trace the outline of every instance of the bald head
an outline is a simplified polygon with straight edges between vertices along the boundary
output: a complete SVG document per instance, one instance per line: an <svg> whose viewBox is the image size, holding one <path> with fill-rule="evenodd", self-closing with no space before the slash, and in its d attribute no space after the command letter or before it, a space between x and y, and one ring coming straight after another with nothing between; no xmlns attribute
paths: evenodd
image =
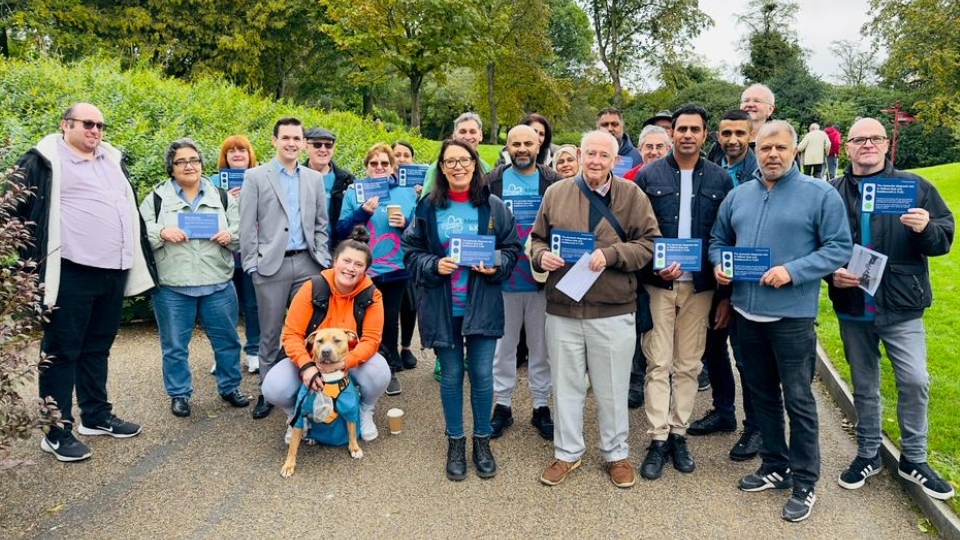
<svg viewBox="0 0 960 540"><path fill-rule="evenodd" d="M103 116L99 109L91 104L81 102L71 106L65 111L60 123L65 143L82 156L92 156L102 141L105 126Z"/></svg>
<svg viewBox="0 0 960 540"><path fill-rule="evenodd" d="M846 151L850 159L853 174L859 176L866 176L881 171L885 165L886 154L889 148L889 142L886 137L886 130L880 122L872 118L864 118L851 125L846 144Z"/></svg>
<svg viewBox="0 0 960 540"><path fill-rule="evenodd" d="M507 143L507 149L510 156L513 167L523 173L529 173L536 169L536 159L540 149L539 135L536 130L529 126L525 125L517 125L508 132Z"/></svg>

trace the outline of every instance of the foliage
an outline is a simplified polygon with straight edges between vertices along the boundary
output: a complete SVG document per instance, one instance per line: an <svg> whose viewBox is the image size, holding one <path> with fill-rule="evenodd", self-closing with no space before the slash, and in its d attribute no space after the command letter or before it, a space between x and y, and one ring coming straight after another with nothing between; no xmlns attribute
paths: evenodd
<svg viewBox="0 0 960 540"><path fill-rule="evenodd" d="M875 81L879 67L876 61L874 52L862 50L857 43L850 40L839 40L831 42L830 51L838 58L839 77L842 84L854 86L865 86Z"/></svg>
<svg viewBox="0 0 960 540"><path fill-rule="evenodd" d="M426 77L432 75L442 78L442 70L449 65L461 65L468 59L482 32L483 21L479 15L476 6L480 1L450 2L446 0L358 0L351 2L336 0L319 0L330 22L322 26L322 30L334 40L341 49L350 51L357 63L373 76L379 76L391 69L409 79L410 126L417 129L420 125L420 92Z"/></svg>
<svg viewBox="0 0 960 540"><path fill-rule="evenodd" d="M820 102L826 91L828 85L810 73L801 58L793 58L778 69L773 76L765 81L776 97L776 108L775 117L789 121L797 128L799 133L805 133L809 124L820 120L815 113L815 105Z"/></svg>
<svg viewBox="0 0 960 540"><path fill-rule="evenodd" d="M864 27L865 33L872 36L877 44L888 50L888 56L882 67L882 73L886 81L898 88L914 89L920 93L917 109L919 116L931 126L942 126L952 129L955 137L960 141L960 24L960 4L954 0L915 0L908 2L900 0L871 0L871 23Z"/></svg>
<svg viewBox="0 0 960 540"><path fill-rule="evenodd" d="M38 361L31 359L38 340L36 336L44 316L41 306L43 291L35 261L21 261L17 252L31 244L32 236L22 219L16 217L16 208L25 202L33 194L21 185L22 177L18 172L8 170L0 176L0 268L0 473L12 471L31 463L12 452L12 445L16 440L29 438L35 429L42 424L55 422L60 418L54 402L22 397L37 375Z"/></svg>
<svg viewBox="0 0 960 540"><path fill-rule="evenodd" d="M957 284L960 280L960 252L954 248L949 255L931 258L929 262L934 302L924 316L927 338L927 368L930 375L929 429L928 438L931 465L955 486L960 486L960 465L955 458L960 455L960 424L956 420L956 405L960 400L960 350L957 346L957 338L960 334L960 295L957 290ZM837 321L824 287L821 296L818 337L824 349L849 385L849 366L844 359ZM897 395L894 376L888 360L881 361L881 392L883 404L883 430L896 444L900 443L900 430L897 421ZM933 182L950 208L960 208L960 185L955 180L960 174L960 162L954 164L912 171ZM948 502L955 511L960 511L960 501L956 498Z"/></svg>
<svg viewBox="0 0 960 540"><path fill-rule="evenodd" d="M592 48L594 37L589 18L582 8L573 0L546 0L550 10L548 25L549 38L554 53L553 58L548 64L547 69L554 77L567 78L582 78L586 73L594 59Z"/></svg>
<svg viewBox="0 0 960 540"><path fill-rule="evenodd" d="M748 31L743 38L744 47L749 53L749 61L741 65L741 71L748 83L758 82L766 84L785 70L794 69L802 64L803 51L792 28L799 6L795 1L782 2L774 0L750 0L745 13L738 16L738 22L748 27Z"/></svg>
<svg viewBox="0 0 960 540"><path fill-rule="evenodd" d="M221 141L231 134L242 133L251 139L260 161L266 161L275 153L270 141L273 124L281 116L299 117L307 127L322 125L338 135L337 163L358 173L361 169L362 157L371 145L380 141L392 142L402 138L410 141L418 151L427 148L428 143L414 134L403 131L388 132L384 127L349 113L326 113L282 101L275 101L248 94L220 79L203 77L190 84L163 76L156 68L138 67L124 71L117 60L90 59L72 64L62 64L49 59L30 62L0 60L0 133L7 133L12 147L0 165L9 165L45 135L57 130L59 119L66 107L77 101L88 101L101 108L109 125L105 138L126 153L130 172L141 196L166 177L163 156L166 146L175 139L188 136L197 141L209 162L216 161ZM206 173L216 166L207 165Z"/></svg>
<svg viewBox="0 0 960 540"><path fill-rule="evenodd" d="M620 0L611 2L607 0L582 0L586 11L593 23L598 53L601 61L606 68L615 90L614 102L622 104L626 101L622 81L641 67L660 66L665 59L676 58L677 51L688 47L691 39L699 35L700 31L712 25L713 21L699 9L697 0Z"/></svg>

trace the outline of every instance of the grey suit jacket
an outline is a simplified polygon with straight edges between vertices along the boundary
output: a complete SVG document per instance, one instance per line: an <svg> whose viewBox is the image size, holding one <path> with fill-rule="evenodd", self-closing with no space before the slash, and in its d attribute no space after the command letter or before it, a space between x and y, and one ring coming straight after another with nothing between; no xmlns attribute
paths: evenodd
<svg viewBox="0 0 960 540"><path fill-rule="evenodd" d="M266 164L246 170L240 198L240 247L244 272L250 272L254 267L261 276L270 276L279 271L289 239L289 222L286 209L288 203L275 164L272 160ZM300 166L299 196L301 221L310 256L323 267L330 267L330 255L328 251L328 220L326 208L326 198L321 175L306 167Z"/></svg>

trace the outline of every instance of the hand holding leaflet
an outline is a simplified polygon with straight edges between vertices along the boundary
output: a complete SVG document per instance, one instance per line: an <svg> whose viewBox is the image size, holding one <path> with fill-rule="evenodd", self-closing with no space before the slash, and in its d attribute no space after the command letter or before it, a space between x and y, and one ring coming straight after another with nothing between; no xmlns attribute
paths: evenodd
<svg viewBox="0 0 960 540"><path fill-rule="evenodd" d="M603 272L602 269L598 271L590 270L589 265L591 257L591 253L584 253L574 265L557 283L556 288L578 303Z"/></svg>

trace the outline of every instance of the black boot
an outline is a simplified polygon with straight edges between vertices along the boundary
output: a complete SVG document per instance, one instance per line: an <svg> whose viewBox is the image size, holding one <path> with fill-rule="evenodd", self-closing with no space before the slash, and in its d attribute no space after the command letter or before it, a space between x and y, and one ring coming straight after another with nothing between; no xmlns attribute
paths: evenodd
<svg viewBox="0 0 960 540"><path fill-rule="evenodd" d="M485 437L473 437L473 461L477 470L477 475L481 478L491 478L495 476L497 472L497 465L490 449L490 436Z"/></svg>
<svg viewBox="0 0 960 540"><path fill-rule="evenodd" d="M448 437L448 451L446 467L446 474L448 478L453 481L460 481L466 478L465 437L456 438Z"/></svg>

